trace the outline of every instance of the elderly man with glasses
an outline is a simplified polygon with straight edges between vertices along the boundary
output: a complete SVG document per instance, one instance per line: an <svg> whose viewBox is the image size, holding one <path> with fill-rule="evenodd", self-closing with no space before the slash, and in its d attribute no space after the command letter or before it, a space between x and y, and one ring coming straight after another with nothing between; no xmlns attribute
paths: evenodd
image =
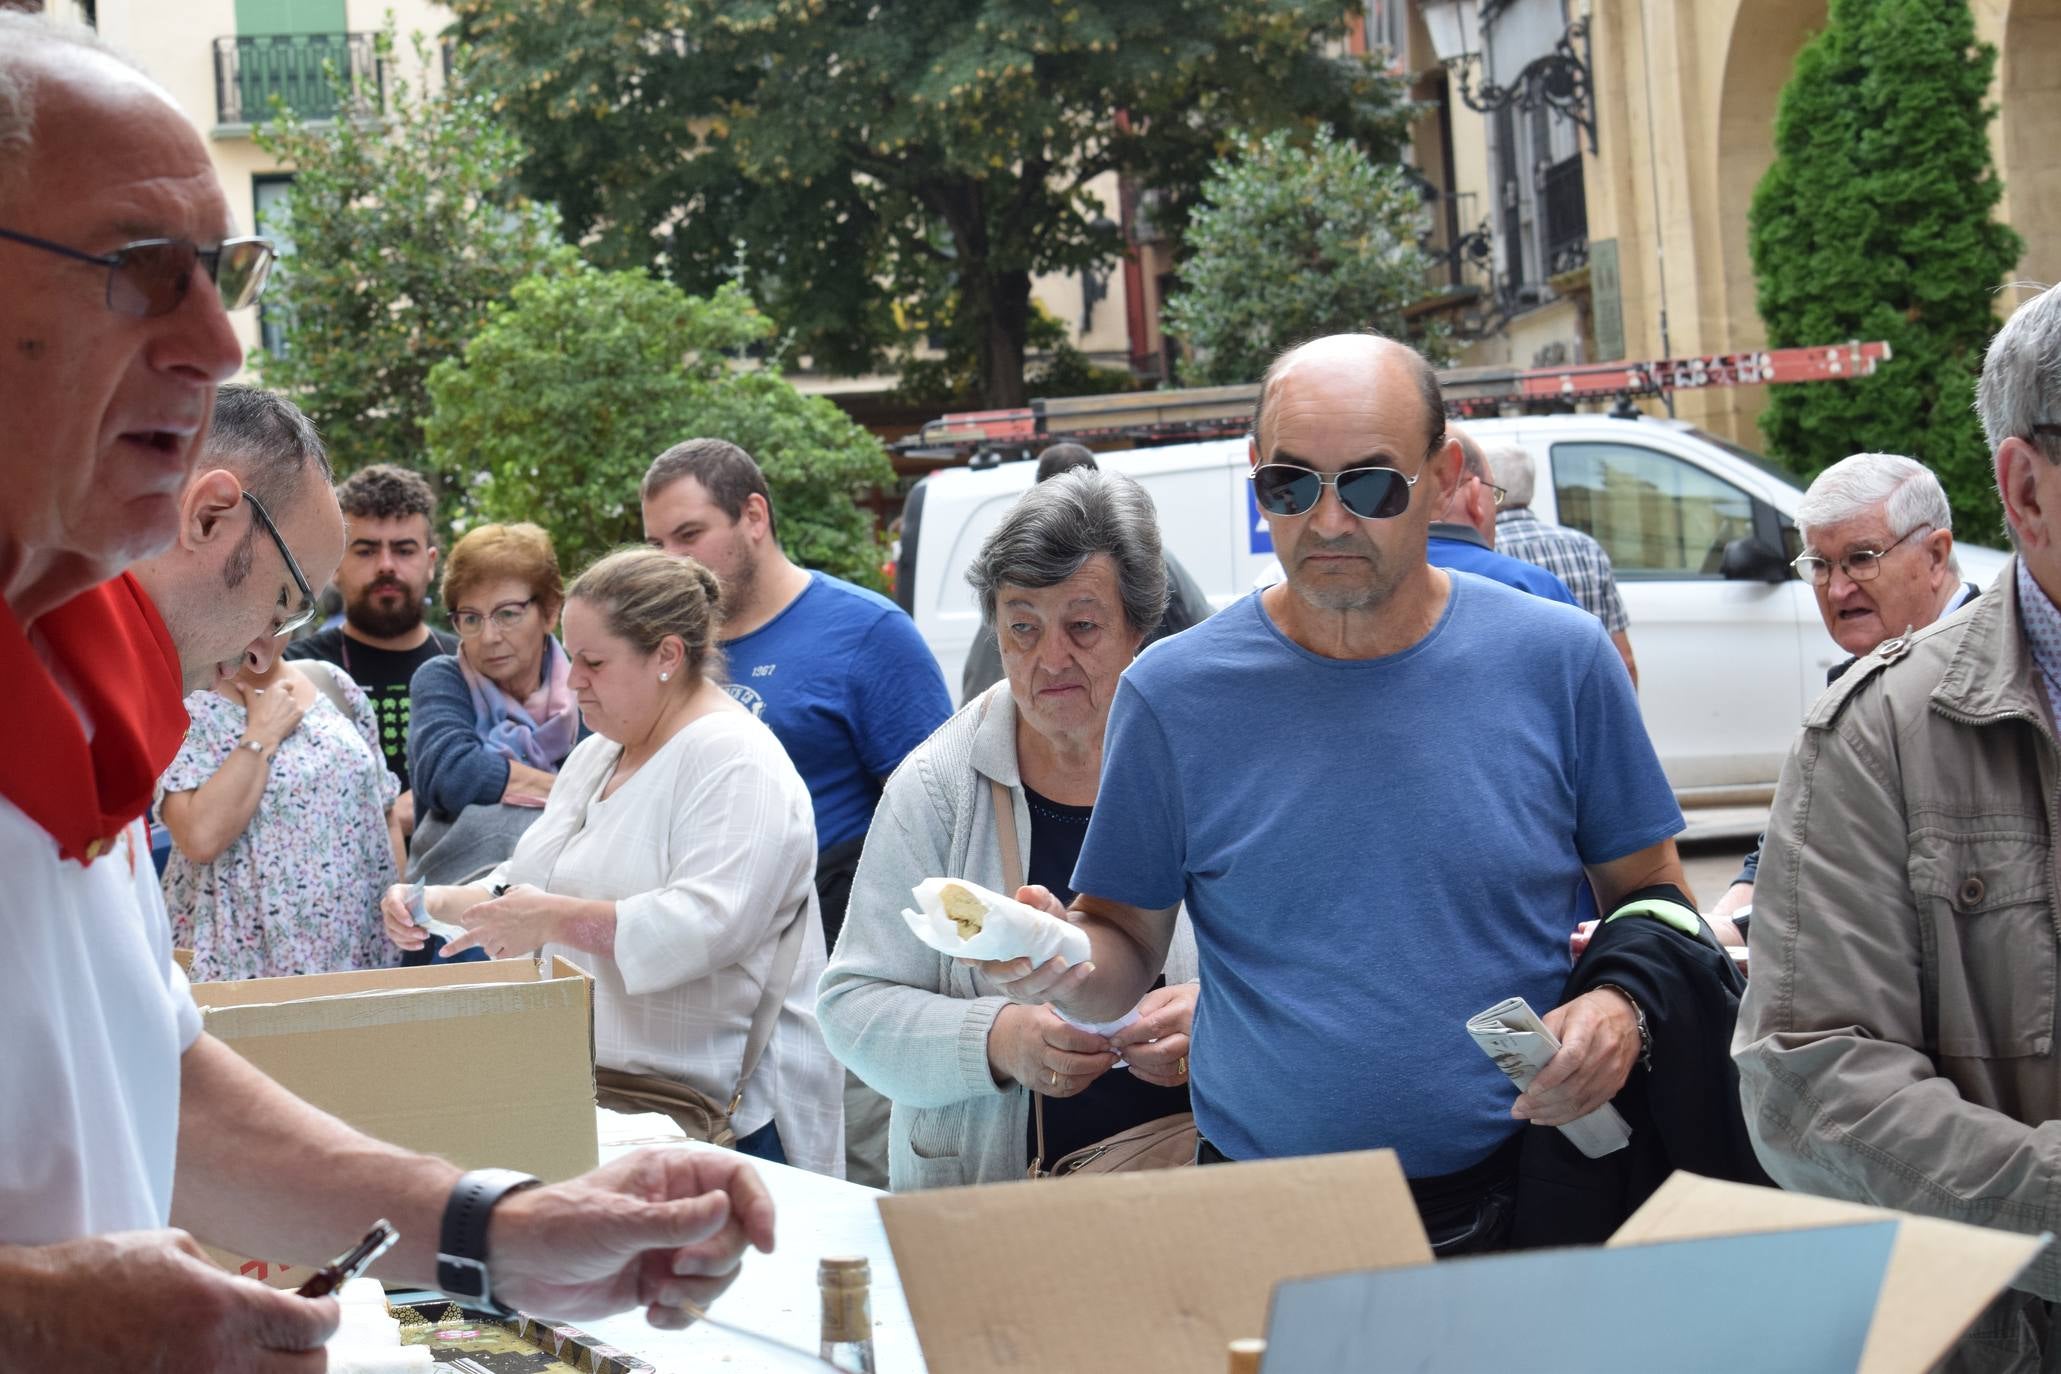
<svg viewBox="0 0 2061 1374"><path fill-rule="evenodd" d="M1673 840L1684 823L1642 725L1631 683L1599 623L1585 612L1426 561L1427 529L1463 478L1435 373L1414 350L1373 334L1323 337L1283 355L1265 376L1250 442L1254 488L1287 577L1141 656L1117 684L1105 743L1100 796L1073 880L1093 959L1070 969L992 963L983 970L1018 1000L1049 1003L1078 1022L1109 1021L1137 1003L1161 971L1182 902L1194 927L1202 968L1190 1071L1203 1161L1271 1158L1379 1147L1396 1148L1438 1254L1491 1250L1508 1243L1522 1123L1564 1124L1612 1100L1641 1060L1648 1011L1621 989L1601 986L1566 1003L1567 933L1596 904L1609 913L1644 895L1693 929ZM1467 1018L1519 994L1543 1014L1562 1048L1522 1097L1465 1037Z"/></svg>
<svg viewBox="0 0 2061 1374"><path fill-rule="evenodd" d="M1792 565L1800 578L1812 585L1827 632L1850 655L1828 670L1827 682L1834 682L1886 640L1927 627L1975 598L1981 590L1961 579L1953 548L1952 519L1947 497L1936 476L1923 465L1899 454L1861 453L1841 460L1814 478L1797 510L1804 548ZM1761 853L1759 844L1744 859L1740 873L1709 914L1721 941L1744 945Z"/></svg>
<svg viewBox="0 0 2061 1374"><path fill-rule="evenodd" d="M1458 426L1446 430L1463 455L1460 479L1428 529L1427 558L1434 566L1471 572L1541 597L1571 605L1579 604L1566 584L1554 573L1532 563L1510 557L1496 550L1497 511L1505 499L1505 489L1495 484L1482 447Z"/></svg>
<svg viewBox="0 0 2061 1374"><path fill-rule="evenodd" d="M1755 970L1740 1013L1736 1053L1748 1126L1766 1170L1786 1188L2031 1234L2061 1231L2061 1042L2056 1041L2057 983L2061 983L2061 897L2055 811L2061 678L2061 293L2051 289L2020 306L1989 345L1976 395L2017 556L1969 609L1908 635L1892 611L1888 639L1856 664L1813 706L1777 787L1752 929ZM2053 1325L2061 1291L2061 1248L2048 1246L1971 1332L1946 1368L1993 1370L2051 1368L2061 1345ZM1881 549L1902 529L1881 529Z"/></svg>
<svg viewBox="0 0 2061 1374"><path fill-rule="evenodd" d="M173 100L147 78L72 29L0 9L0 414L7 426L0 454L0 642L12 730L0 758L0 924L11 975L0 1010L0 1316L11 1366L228 1371L314 1367L340 1316L333 1298L305 1299L220 1271L187 1232L243 1252L320 1265L383 1214L402 1232L385 1272L491 1305L508 1303L570 1317L647 1304L653 1321L676 1326L730 1284L746 1245L771 1248L772 1201L754 1175L730 1156L645 1151L560 1185L493 1171L475 1173L370 1139L302 1102L203 1031L184 976L170 957L168 924L139 818L186 728L181 691L251 654L266 662L338 560L343 531L328 484L299 462L278 473L242 454L195 476L217 389L243 360L226 309L250 303L263 283L270 246L237 237L205 147ZM125 568L173 547L169 563L144 570L163 606Z"/></svg>

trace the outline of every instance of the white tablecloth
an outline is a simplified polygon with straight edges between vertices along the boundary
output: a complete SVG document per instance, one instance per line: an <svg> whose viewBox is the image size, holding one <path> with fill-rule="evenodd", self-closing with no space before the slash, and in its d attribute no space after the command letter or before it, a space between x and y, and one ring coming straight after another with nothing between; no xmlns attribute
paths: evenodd
<svg viewBox="0 0 2061 1374"><path fill-rule="evenodd" d="M882 1194L877 1190L785 1166L757 1164L776 1202L776 1246L772 1256L749 1252L740 1277L711 1310L714 1317L814 1354L821 1335L816 1268L826 1255L862 1255L870 1261L876 1367L883 1374L922 1374L924 1364L875 1202ZM788 1357L766 1343L701 1324L680 1332L656 1330L639 1313L579 1322L581 1328L671 1374L758 1374L823 1368L811 1358ZM643 1144L678 1139L677 1126L661 1116L630 1116L601 1110L601 1159L605 1163Z"/></svg>

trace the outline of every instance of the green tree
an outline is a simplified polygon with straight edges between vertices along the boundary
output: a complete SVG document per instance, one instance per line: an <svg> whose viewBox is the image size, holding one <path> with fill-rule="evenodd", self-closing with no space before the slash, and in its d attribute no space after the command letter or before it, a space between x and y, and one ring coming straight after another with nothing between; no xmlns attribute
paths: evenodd
<svg viewBox="0 0 2061 1374"><path fill-rule="evenodd" d="M1303 147L1281 130L1249 143L1215 164L1187 232L1180 287L1165 309L1165 327L1192 351L1182 368L1184 379L1203 385L1255 382L1282 348L1315 335L1372 328L1398 338L1412 334L1402 308L1426 295L1432 261L1418 244L1427 222L1421 195L1396 164L1376 164L1354 145L1321 131ZM1417 342L1442 358L1444 336L1428 335Z"/></svg>
<svg viewBox="0 0 2061 1374"><path fill-rule="evenodd" d="M771 336L772 327L733 283L701 299L641 271L581 270L521 282L459 357L437 364L427 382L434 407L425 427L432 459L441 469L481 471L476 510L484 519L536 521L548 530L569 573L618 544L642 540L638 486L652 458L676 442L701 435L728 439L752 454L767 474L785 551L798 562L879 589L883 545L870 516L853 502L855 493L892 484L895 476L878 441L825 398L802 395L773 369L739 363L741 353Z"/></svg>
<svg viewBox="0 0 2061 1374"><path fill-rule="evenodd" d="M429 410L426 378L437 362L456 355L485 320L489 306L534 272L568 270L578 257L561 239L556 211L519 193L513 182L523 151L481 98L456 92L435 95L423 84L395 83L380 122L343 119L311 125L283 110L253 135L261 148L296 170L282 233L292 243L268 292L268 308L283 313L287 349L254 359L264 383L288 391L324 432L339 470L347 472L379 461L423 468L422 422ZM473 469L463 464L434 471L445 498L462 506ZM419 40L416 51L425 74L435 58ZM377 89L369 86L352 97L377 103ZM382 37L383 51L391 55L391 33Z"/></svg>
<svg viewBox="0 0 2061 1374"><path fill-rule="evenodd" d="M971 360L982 402L1021 404L1033 275L1108 264L1122 247L1088 183L1113 170L1179 197L1199 184L1227 129L1330 126L1385 159L1400 145L1406 111L1400 85L1368 58L1335 55L1357 0L1143 0L1055 4L1043 0L668 0L453 0L457 36L478 48L502 109L531 149L525 184L564 209L568 234L604 266L649 265L698 292L741 270L754 296L817 365L845 373L876 366L917 322L945 334L948 355Z"/></svg>
<svg viewBox="0 0 2061 1374"><path fill-rule="evenodd" d="M1777 159L1757 189L1749 218L1760 311L1774 347L1885 339L1896 355L1870 379L1774 389L1760 423L1773 454L1807 477L1854 451L1877 450L1913 455L1938 472L1966 538L1993 539L2001 521L1986 448L1971 406L1981 358L1994 327L1993 293L2023 250L2019 236L1992 217L2002 189L1994 173L1986 130L1996 111L1985 103L1997 53L1976 41L1973 19L1964 0L1833 0L1828 26L1802 49L1782 95L1776 126Z"/></svg>

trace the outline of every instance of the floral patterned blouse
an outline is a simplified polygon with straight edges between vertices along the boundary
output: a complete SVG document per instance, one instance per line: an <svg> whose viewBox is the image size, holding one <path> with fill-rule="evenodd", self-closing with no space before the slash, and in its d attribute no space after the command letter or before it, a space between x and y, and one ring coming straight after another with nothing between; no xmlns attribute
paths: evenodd
<svg viewBox="0 0 2061 1374"><path fill-rule="evenodd" d="M384 888L398 880L385 817L400 788L379 751L376 718L371 702L347 676L336 674L354 718L346 719L322 692L274 754L265 791L249 826L212 863L194 863L175 846L162 879L175 945L194 950L193 981L219 981L396 966L401 953L384 935L378 907ZM200 787L225 763L245 729L246 709L210 689L185 698L193 722L182 748L158 783L157 797Z"/></svg>

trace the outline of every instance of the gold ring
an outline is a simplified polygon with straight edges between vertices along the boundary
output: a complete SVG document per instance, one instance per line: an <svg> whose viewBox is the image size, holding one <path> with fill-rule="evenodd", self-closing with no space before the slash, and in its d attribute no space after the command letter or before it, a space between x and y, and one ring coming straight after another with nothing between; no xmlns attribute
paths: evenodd
<svg viewBox="0 0 2061 1374"><path fill-rule="evenodd" d="M1050 1086L1057 1086L1058 1082L1056 1071L1048 1071L1048 1078Z"/></svg>
<svg viewBox="0 0 2061 1374"><path fill-rule="evenodd" d="M1188 1072L1188 1057L1184 1055L1179 1058L1178 1065L1178 1076L1187 1076Z"/></svg>

